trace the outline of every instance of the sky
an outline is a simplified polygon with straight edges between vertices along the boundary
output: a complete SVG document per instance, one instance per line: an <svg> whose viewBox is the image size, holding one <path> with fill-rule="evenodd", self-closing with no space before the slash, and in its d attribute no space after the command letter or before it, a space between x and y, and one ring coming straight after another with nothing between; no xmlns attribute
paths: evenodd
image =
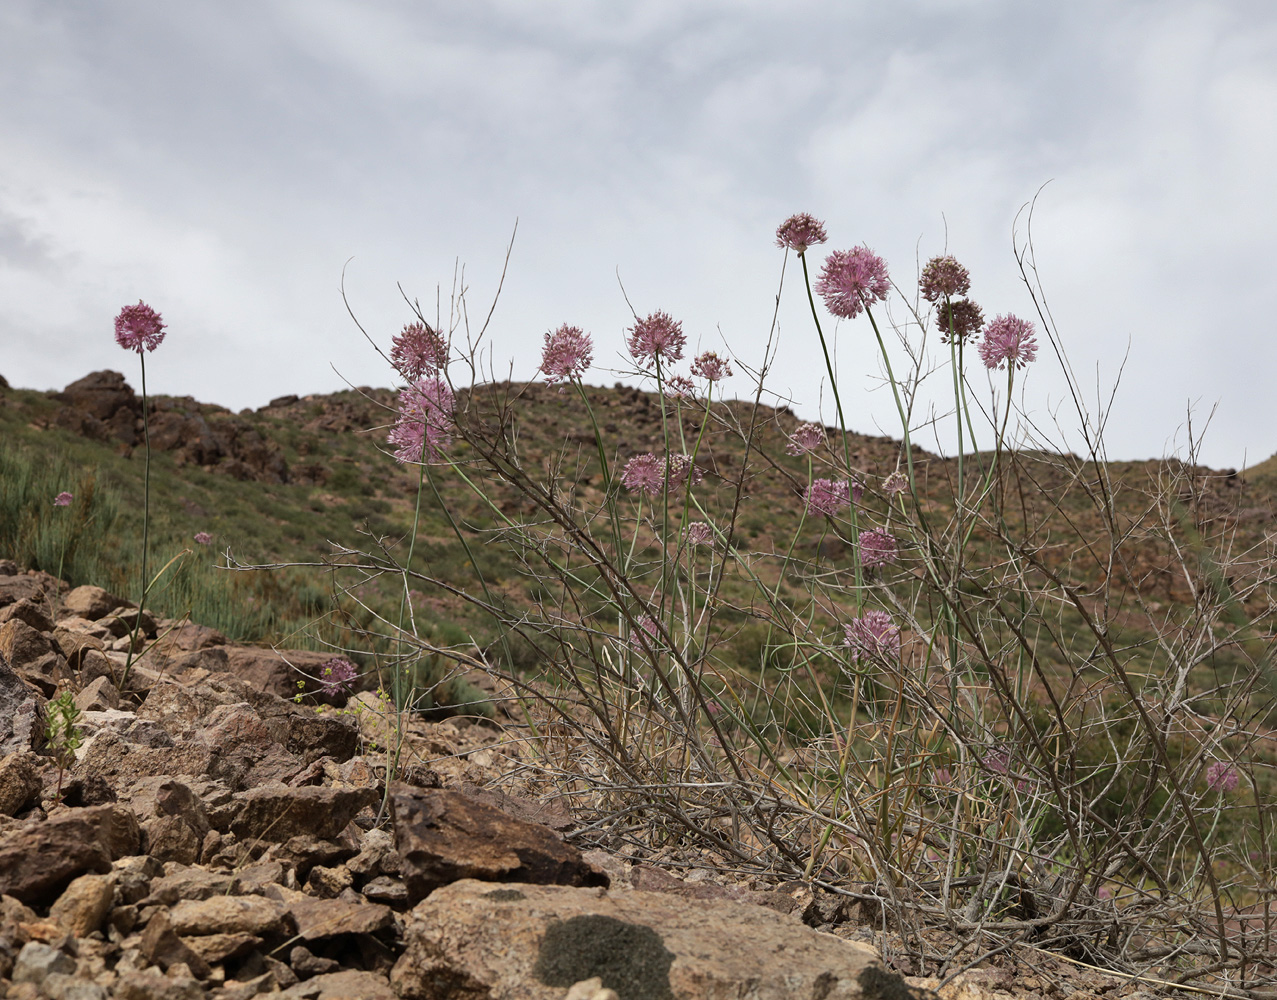
<svg viewBox="0 0 1277 1000"><path fill-rule="evenodd" d="M141 299L163 314L168 338L146 361L147 389L242 409L277 398L395 381L359 328L384 348L412 315L399 290L445 321L462 274L466 308L453 347L477 347L480 377L535 378L545 332L568 323L594 337L593 384L638 383L624 346L633 319L661 309L682 322L690 350L730 353L737 374L718 389L750 399L770 340L763 400L833 424L832 396L797 258L774 245L777 225L799 211L825 221L830 241L807 254L814 279L828 251L866 245L885 259L898 291L875 312L895 375L908 376L911 353L923 361L913 418L915 443L952 453L954 437L948 349L910 320L920 266L945 251L964 263L986 318L1011 313L1037 324L1039 358L1015 377L1012 430L1081 453L1080 417L1017 261L1031 234L1035 276L1093 425L1102 421L1109 458L1184 456L1192 434L1202 462L1241 469L1277 452L1270 387L1277 360L1271 273L1277 229L1277 7L1268 0L1046 0L897 0L893 4L794 0L182 0L3 0L0 18L0 372L13 387L57 389L93 370L117 369L139 388L139 360L113 342L113 316ZM839 323L817 302L851 430L900 437L900 422L867 317ZM1005 405L1006 373L987 373L971 351L965 366L979 405ZM482 341L473 343L501 286Z"/></svg>

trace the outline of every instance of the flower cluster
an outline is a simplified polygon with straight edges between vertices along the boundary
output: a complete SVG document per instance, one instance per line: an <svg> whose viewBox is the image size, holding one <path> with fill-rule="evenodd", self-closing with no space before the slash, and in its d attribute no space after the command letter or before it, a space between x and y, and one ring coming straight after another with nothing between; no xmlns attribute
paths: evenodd
<svg viewBox="0 0 1277 1000"><path fill-rule="evenodd" d="M193 540L198 544L206 546L211 544L213 538L208 532L200 531L193 536Z"/></svg>
<svg viewBox="0 0 1277 1000"><path fill-rule="evenodd" d="M813 480L803 495L807 514L834 516L844 508L849 507L852 501L851 484L846 480L833 480L826 478Z"/></svg>
<svg viewBox="0 0 1277 1000"><path fill-rule="evenodd" d="M540 369L546 377L546 381L552 384L560 380L580 379L593 361L592 339L578 327L563 325L552 333L545 333L542 361Z"/></svg>
<svg viewBox="0 0 1277 1000"><path fill-rule="evenodd" d="M627 344L631 354L638 364L646 366L658 360L667 364L682 359L686 338L680 323L662 311L657 311L638 321L630 331Z"/></svg>
<svg viewBox="0 0 1277 1000"><path fill-rule="evenodd" d="M845 644L849 649L852 662L859 662L860 658L887 657L898 657L901 649L901 633L899 627L893 624L889 614L880 610L865 611L862 617L851 619L845 626Z"/></svg>
<svg viewBox="0 0 1277 1000"><path fill-rule="evenodd" d="M905 492L908 488L908 479L906 475L899 471L894 471L883 480L883 491L889 496L893 496Z"/></svg>
<svg viewBox="0 0 1277 1000"><path fill-rule="evenodd" d="M1214 791L1229 792L1235 790L1239 782L1239 777L1236 769L1232 764L1222 761L1217 761L1208 767L1206 773L1206 781L1209 788Z"/></svg>
<svg viewBox="0 0 1277 1000"><path fill-rule="evenodd" d="M933 304L958 295L964 295L970 290L970 274L953 256L939 256L930 260L923 270L920 280L920 287L923 297Z"/></svg>
<svg viewBox="0 0 1277 1000"><path fill-rule="evenodd" d="M136 305L124 306L114 322L116 340L118 345L141 354L143 350L154 351L164 339L165 326L159 313L140 300Z"/></svg>
<svg viewBox="0 0 1277 1000"><path fill-rule="evenodd" d="M682 489L687 484L690 476L691 485L699 483L703 477L703 471L696 466L689 455L683 454L670 455L664 461L653 453L649 452L629 458L621 474L621 483L626 489L655 496L666 490Z"/></svg>
<svg viewBox="0 0 1277 1000"><path fill-rule="evenodd" d="M397 448L393 456L402 463L432 463L438 460L451 442L452 418L454 400L452 391L446 383L437 378L418 379L399 392L397 422L388 435L388 442Z"/></svg>
<svg viewBox="0 0 1277 1000"><path fill-rule="evenodd" d="M693 363L691 370L692 374L706 379L711 382L716 382L726 377L730 377L734 374L728 359L720 358L716 352L708 351L698 356Z"/></svg>
<svg viewBox="0 0 1277 1000"><path fill-rule="evenodd" d="M712 527L709 523L702 521L689 523L686 530L686 542L692 546L712 546L714 541L714 532Z"/></svg>
<svg viewBox="0 0 1277 1000"><path fill-rule="evenodd" d="M651 615L644 614L636 617L629 641L632 649L640 653L644 652L642 637L645 633L649 645L654 649L658 648L658 625Z"/></svg>
<svg viewBox="0 0 1277 1000"><path fill-rule="evenodd" d="M337 657L330 660L321 667L319 673L319 683L324 693L330 695L348 693L358 675L357 667L348 659L343 657Z"/></svg>
<svg viewBox="0 0 1277 1000"><path fill-rule="evenodd" d="M69 506L74 499L73 494L64 491L60 493L55 497L53 502L55 506Z"/></svg>
<svg viewBox="0 0 1277 1000"><path fill-rule="evenodd" d="M824 429L817 423L805 422L788 436L789 442L786 447L786 452L791 455L798 456L811 452L824 443L825 439Z"/></svg>
<svg viewBox="0 0 1277 1000"><path fill-rule="evenodd" d="M401 333L392 338L391 362L407 381L416 381L427 376L436 376L447 363L448 348L437 332L427 324L420 322L404 326Z"/></svg>
<svg viewBox="0 0 1277 1000"><path fill-rule="evenodd" d="M671 490L683 488L687 484L690 476L690 481L693 486L699 483L703 477L703 471L695 465L690 455L684 454L675 454L668 457L668 469L666 477L666 487Z"/></svg>
<svg viewBox="0 0 1277 1000"><path fill-rule="evenodd" d="M889 565L897 562L899 553L896 539L892 534L884 529L875 528L862 530L859 534L858 538L862 564L871 568Z"/></svg>
<svg viewBox="0 0 1277 1000"><path fill-rule="evenodd" d="M885 298L891 287L885 262L866 247L862 246L849 251L833 251L826 260L821 274L815 286L831 313L844 319L853 319L868 305Z"/></svg>
<svg viewBox="0 0 1277 1000"><path fill-rule="evenodd" d="M951 339L956 343L961 344L980 330L984 322L982 310L976 303L968 299L948 300L937 306L936 319L942 343L949 343Z"/></svg>
<svg viewBox="0 0 1277 1000"><path fill-rule="evenodd" d="M989 370L1009 367L1012 371L1036 360L1037 347L1033 324L1012 315L999 316L987 326L978 349L983 362Z"/></svg>
<svg viewBox="0 0 1277 1000"><path fill-rule="evenodd" d="M799 213L789 218L778 227L776 235L776 246L790 249L800 254L804 253L810 246L826 242L827 236L823 223L816 219L810 213Z"/></svg>

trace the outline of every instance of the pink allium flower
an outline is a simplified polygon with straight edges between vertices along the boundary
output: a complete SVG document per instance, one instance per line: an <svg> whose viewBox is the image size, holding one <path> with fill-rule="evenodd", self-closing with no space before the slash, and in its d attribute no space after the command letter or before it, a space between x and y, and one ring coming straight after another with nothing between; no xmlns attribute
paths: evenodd
<svg viewBox="0 0 1277 1000"><path fill-rule="evenodd" d="M906 491L908 488L908 480L907 476L899 471L894 471L883 480L883 491L889 496L893 496Z"/></svg>
<svg viewBox="0 0 1277 1000"><path fill-rule="evenodd" d="M885 262L866 247L862 246L849 251L833 251L826 260L822 272L815 286L830 312L845 319L855 318L865 306L885 298L891 287Z"/></svg>
<svg viewBox="0 0 1277 1000"><path fill-rule="evenodd" d="M880 610L865 611L862 617L851 619L845 626L845 645L849 647L852 662L859 662L860 658L887 657L898 657L901 646L901 630L892 623L890 615Z"/></svg>
<svg viewBox="0 0 1277 1000"><path fill-rule="evenodd" d="M642 365L649 365L659 359L666 364L682 359L686 338L679 323L662 311L658 311L637 322L630 332L627 345L636 362Z"/></svg>
<svg viewBox="0 0 1277 1000"><path fill-rule="evenodd" d="M1206 780L1208 787L1212 790L1222 792L1230 792L1236 789L1239 782L1239 777L1236 769L1230 762L1218 761L1208 767L1206 773Z"/></svg>
<svg viewBox="0 0 1277 1000"><path fill-rule="evenodd" d="M621 482L624 487L632 491L640 491L654 497L660 493L664 485L664 463L654 454L650 452L631 457L622 472Z"/></svg>
<svg viewBox="0 0 1277 1000"><path fill-rule="evenodd" d="M829 516L835 516L841 509L850 506L852 500L850 483L846 480L831 480L827 478L813 480L805 492L804 497L807 513Z"/></svg>
<svg viewBox="0 0 1277 1000"><path fill-rule="evenodd" d="M562 325L555 331L544 335L543 357L540 370L545 374L547 382L552 384L560 380L580 379L592 362L592 339L578 327Z"/></svg>
<svg viewBox="0 0 1277 1000"><path fill-rule="evenodd" d="M898 546L895 537L884 529L865 529L860 532L858 537L862 564L867 567L877 567L893 564L898 560Z"/></svg>
<svg viewBox="0 0 1277 1000"><path fill-rule="evenodd" d="M319 683L324 692L329 695L344 693L348 693L358 675L357 667L348 659L343 657L337 657L330 660L321 667L319 673Z"/></svg>
<svg viewBox="0 0 1277 1000"><path fill-rule="evenodd" d="M966 294L970 288L970 274L953 256L939 256L930 260L923 270L920 280L920 287L924 298L930 302L936 303L944 299Z"/></svg>
<svg viewBox="0 0 1277 1000"><path fill-rule="evenodd" d="M791 249L800 254L804 253L810 246L827 242L827 236L823 223L816 219L810 213L799 213L789 218L778 227L776 235L776 246Z"/></svg>
<svg viewBox="0 0 1277 1000"><path fill-rule="evenodd" d="M698 356L693 363L691 369L692 374L706 379L711 382L717 382L723 378L733 376L733 371L728 360L720 357L716 352L708 351Z"/></svg>
<svg viewBox="0 0 1277 1000"><path fill-rule="evenodd" d="M55 506L69 506L72 502L74 498L73 494L64 491L58 494L55 498L53 502Z"/></svg>
<svg viewBox="0 0 1277 1000"><path fill-rule="evenodd" d="M193 540L198 544L207 546L210 545L213 540L211 534L204 531L200 531L193 536Z"/></svg>
<svg viewBox="0 0 1277 1000"><path fill-rule="evenodd" d="M388 442L396 447L394 457L402 463L432 463L439 460L443 451L451 443L452 417L454 402L452 389L438 377L418 380L398 392L398 420L388 436Z"/></svg>
<svg viewBox="0 0 1277 1000"><path fill-rule="evenodd" d="M825 435L824 429L816 423L805 422L789 435L789 443L786 447L786 452L791 455L798 456L811 452L824 443Z"/></svg>
<svg viewBox="0 0 1277 1000"><path fill-rule="evenodd" d="M696 392L696 387L689 377L682 375L675 375L668 378L665 382L665 390L667 395L671 397L688 399L695 398Z"/></svg>
<svg viewBox="0 0 1277 1000"><path fill-rule="evenodd" d="M115 320L115 339L120 346L141 354L143 350L152 351L161 343L165 335L165 325L157 312L140 300L136 305L124 306Z"/></svg>
<svg viewBox="0 0 1277 1000"><path fill-rule="evenodd" d="M669 455L666 488L672 491L687 486L689 475L693 486L699 483L703 478L703 471L693 463L691 456L686 454Z"/></svg>
<svg viewBox="0 0 1277 1000"><path fill-rule="evenodd" d="M636 618L629 640L631 647L637 652L644 653L641 634L646 634L648 642L653 649L658 648L658 627L656 622L650 615L644 614Z"/></svg>
<svg viewBox="0 0 1277 1000"><path fill-rule="evenodd" d="M714 541L714 532L712 527L708 522L699 521L689 524L686 530L686 540L690 546L712 546Z"/></svg>
<svg viewBox="0 0 1277 1000"><path fill-rule="evenodd" d="M950 768L946 767L935 768L933 775L933 783L940 785L950 785L953 781L953 774Z"/></svg>
<svg viewBox="0 0 1277 1000"><path fill-rule="evenodd" d="M982 310L975 302L966 299L944 301L937 307L936 320L942 343L949 343L951 339L958 343L963 343L980 330L984 322Z"/></svg>
<svg viewBox="0 0 1277 1000"><path fill-rule="evenodd" d="M1033 324L1011 315L999 316L988 325L978 349L983 362L988 369L1001 369L1010 366L1012 370L1022 367L1035 360L1037 349Z"/></svg>
<svg viewBox="0 0 1277 1000"><path fill-rule="evenodd" d="M982 764L990 771L997 774L1007 774L1010 766L1010 753L1002 748L993 748L987 756L983 758Z"/></svg>
<svg viewBox="0 0 1277 1000"><path fill-rule="evenodd" d="M428 325L418 322L404 327L401 333L392 338L390 358L392 363L405 379L414 382L426 376L436 376L446 364L448 351L440 335Z"/></svg>

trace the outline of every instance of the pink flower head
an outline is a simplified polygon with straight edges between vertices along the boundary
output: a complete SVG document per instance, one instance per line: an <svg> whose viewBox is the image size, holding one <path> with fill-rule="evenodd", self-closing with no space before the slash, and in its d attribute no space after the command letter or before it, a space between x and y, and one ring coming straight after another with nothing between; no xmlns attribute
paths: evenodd
<svg viewBox="0 0 1277 1000"><path fill-rule="evenodd" d="M631 648L640 653L645 652L641 638L645 635L650 646L654 649L658 648L658 625L651 615L643 614L636 618L629 640Z"/></svg>
<svg viewBox="0 0 1277 1000"><path fill-rule="evenodd" d="M708 522L699 521L689 524L686 530L686 539L688 544L692 546L712 546L714 541L714 532L712 527Z"/></svg>
<svg viewBox="0 0 1277 1000"><path fill-rule="evenodd" d="M950 785L954 779L951 769L947 767L939 767L934 770L933 775L933 783L939 785Z"/></svg>
<svg viewBox="0 0 1277 1000"><path fill-rule="evenodd" d="M895 537L884 529L865 529L860 532L858 538L862 564L867 567L878 567L893 564L898 560L898 546Z"/></svg>
<svg viewBox="0 0 1277 1000"><path fill-rule="evenodd" d="M426 376L436 376L447 363L447 347L438 333L429 325L419 322L404 327L401 333L392 338L391 362L404 378L410 381L416 381Z"/></svg>
<svg viewBox="0 0 1277 1000"><path fill-rule="evenodd" d="M1000 747L994 747L982 761L983 765L990 771L997 774L1008 774L1011 757L1009 751Z"/></svg>
<svg viewBox="0 0 1277 1000"><path fill-rule="evenodd" d="M689 475L693 486L699 483L703 477L703 471L694 464L690 455L684 454L675 454L668 457L668 470L665 487L669 490L682 489L688 482Z"/></svg>
<svg viewBox="0 0 1277 1000"><path fill-rule="evenodd" d="M342 657L337 657L330 660L321 667L319 673L319 682L324 693L330 695L348 693L358 674L357 668L349 659Z"/></svg>
<svg viewBox="0 0 1277 1000"><path fill-rule="evenodd" d="M980 330L984 322L982 310L976 303L968 299L943 301L937 308L936 321L943 344L951 341L961 344Z"/></svg>
<svg viewBox="0 0 1277 1000"><path fill-rule="evenodd" d="M136 305L124 306L115 320L115 339L120 346L141 354L143 350L152 351L164 340L165 325L157 312L140 300Z"/></svg>
<svg viewBox="0 0 1277 1000"><path fill-rule="evenodd" d="M627 341L628 348L637 363L645 366L659 360L666 363L675 362L682 359L686 338L679 323L662 311L658 311L636 322Z"/></svg>
<svg viewBox="0 0 1277 1000"><path fill-rule="evenodd" d="M804 497L807 513L829 516L834 516L842 509L849 506L852 501L850 483L846 480L831 480L827 478L813 480L805 492Z"/></svg>
<svg viewBox="0 0 1277 1000"><path fill-rule="evenodd" d="M451 443L452 417L454 402L452 389L438 377L416 380L398 393L398 420L388 436L388 442L397 447L394 456L401 463L432 463L439 460L443 451Z"/></svg>
<svg viewBox="0 0 1277 1000"><path fill-rule="evenodd" d="M823 223L816 219L810 213L799 213L789 218L777 228L776 243L779 247L791 249L800 254L804 253L810 246L827 242L827 236Z"/></svg>
<svg viewBox="0 0 1277 1000"><path fill-rule="evenodd" d="M845 319L855 318L865 306L885 298L890 288L890 283L885 262L866 247L862 246L849 251L833 251L826 260L821 274L815 286L830 312Z"/></svg>
<svg viewBox="0 0 1277 1000"><path fill-rule="evenodd" d="M1206 780L1208 787L1212 790L1220 792L1230 792L1237 788L1239 778L1236 768L1230 763L1219 760L1208 767L1206 773Z"/></svg>
<svg viewBox="0 0 1277 1000"><path fill-rule="evenodd" d="M906 491L908 488L908 480L906 476L899 471L895 471L886 477L883 483L883 491L889 496L893 496Z"/></svg>
<svg viewBox="0 0 1277 1000"><path fill-rule="evenodd" d="M552 333L545 333L542 362L540 370L545 374L547 382L552 384L562 379L567 380L579 379L592 363L592 339L578 327L563 325Z"/></svg>
<svg viewBox="0 0 1277 1000"><path fill-rule="evenodd" d="M716 352L708 351L698 356L693 363L691 370L692 374L706 379L711 382L717 382L723 378L732 376L733 372L728 360L720 357Z"/></svg>
<svg viewBox="0 0 1277 1000"><path fill-rule="evenodd" d="M786 452L791 455L798 456L811 452L824 443L825 435L824 429L816 423L805 422L789 435L789 443L786 447Z"/></svg>
<svg viewBox="0 0 1277 1000"><path fill-rule="evenodd" d="M72 502L74 498L73 494L64 491L60 493L55 497L53 502L55 506L69 506Z"/></svg>
<svg viewBox="0 0 1277 1000"><path fill-rule="evenodd" d="M1035 360L1037 349L1033 324L1011 315L1000 315L986 327L983 339L978 348L982 361L989 370L1022 367Z"/></svg>
<svg viewBox="0 0 1277 1000"><path fill-rule="evenodd" d="M664 485L664 463L654 454L650 452L631 457L622 472L621 482L624 487L632 491L640 491L654 497L660 493Z"/></svg>
<svg viewBox="0 0 1277 1000"><path fill-rule="evenodd" d="M939 256L930 260L923 270L920 281L920 287L924 298L929 302L936 303L944 299L966 294L970 288L970 274L953 256Z"/></svg>
<svg viewBox="0 0 1277 1000"><path fill-rule="evenodd" d="M668 378L665 382L665 390L667 395L674 398L687 399L695 398L696 392L696 387L689 377L682 375L675 375Z"/></svg>
<svg viewBox="0 0 1277 1000"><path fill-rule="evenodd" d="M900 628L893 624L889 614L880 610L865 611L862 617L851 619L845 626L845 644L851 651L851 662L858 662L863 657L899 657L901 645Z"/></svg>
<svg viewBox="0 0 1277 1000"><path fill-rule="evenodd" d="M204 531L200 531L193 536L193 540L198 544L207 546L210 545L213 540L211 534Z"/></svg>

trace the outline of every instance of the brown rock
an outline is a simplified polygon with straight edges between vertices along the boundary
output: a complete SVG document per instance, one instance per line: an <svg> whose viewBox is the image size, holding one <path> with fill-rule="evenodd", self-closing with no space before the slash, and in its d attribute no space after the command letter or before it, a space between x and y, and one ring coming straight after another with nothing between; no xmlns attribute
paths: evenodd
<svg viewBox="0 0 1277 1000"><path fill-rule="evenodd" d="M354 903L337 899L317 899L299 894L286 905L296 924L298 935L305 940L312 941L344 934L373 934L392 926L394 918L389 906L370 903Z"/></svg>
<svg viewBox="0 0 1277 1000"><path fill-rule="evenodd" d="M98 676L88 684L76 695L75 704L83 712L93 711L100 712L119 708L119 693L107 676Z"/></svg>
<svg viewBox="0 0 1277 1000"><path fill-rule="evenodd" d="M199 982L192 978L183 977L179 979L168 978L154 970L148 970L144 972L128 972L120 976L113 988L114 1000L204 1000L206 992Z"/></svg>
<svg viewBox="0 0 1277 1000"><path fill-rule="evenodd" d="M521 821L455 791L444 789L418 789L399 783L393 787L391 799L396 845L402 860L401 872L412 902L424 898L440 886L461 879L478 879L491 882L520 882L585 886L607 884L607 877L588 866L577 849L565 843L546 827Z"/></svg>
<svg viewBox="0 0 1277 1000"><path fill-rule="evenodd" d="M0 652L13 670L30 683L35 684L48 698L54 694L60 681L71 680L71 675L65 659L45 636L20 619L11 619L0 626Z"/></svg>
<svg viewBox="0 0 1277 1000"><path fill-rule="evenodd" d="M141 415L141 404L122 373L108 370L91 373L67 386L55 397L73 409L99 422L110 420L119 410L126 410L132 414Z"/></svg>
<svg viewBox="0 0 1277 1000"><path fill-rule="evenodd" d="M306 650L275 650L236 645L227 647L228 670L258 690L269 692L288 700L299 693L298 682L302 683L301 693L314 696L323 691L318 680L322 667L334 658L332 653ZM344 704L344 699L320 699L334 703Z"/></svg>
<svg viewBox="0 0 1277 1000"><path fill-rule="evenodd" d="M207 978L211 971L207 963L175 932L170 915L162 909L152 916L143 933L139 949L149 962L166 970L179 963L186 965L191 972L200 978Z"/></svg>
<svg viewBox="0 0 1277 1000"><path fill-rule="evenodd" d="M228 960L241 957L250 953L262 944L262 939L255 935L243 933L216 933L205 935L195 935L183 939L183 943L210 965L218 964Z"/></svg>
<svg viewBox="0 0 1277 1000"><path fill-rule="evenodd" d="M263 936L278 934L284 930L286 909L280 903L263 897L217 896L202 900L186 900L175 905L169 916L174 930L181 935L233 934L242 933Z"/></svg>
<svg viewBox="0 0 1277 1000"><path fill-rule="evenodd" d="M28 806L40 792L43 787L39 769L44 760L28 752L7 755L0 762L0 815L13 816Z"/></svg>
<svg viewBox="0 0 1277 1000"><path fill-rule="evenodd" d="M402 1000L455 1000L481 996L496 1000L559 1000L573 984L595 977L622 996L695 1000L746 995L755 1000L789 1000L794 997L863 998L921 996L884 968L873 949L813 931L794 919L757 906L690 900L638 891L614 893L569 887L520 885L500 888L466 879L438 890L408 914L406 925L407 949L394 968L391 980Z"/></svg>
<svg viewBox="0 0 1277 1000"><path fill-rule="evenodd" d="M0 608L0 623L13 619L22 620L38 632L49 632L53 630L54 624L49 614L47 604L24 598Z"/></svg>
<svg viewBox="0 0 1277 1000"><path fill-rule="evenodd" d="M54 896L71 878L89 872L104 874L110 871L112 860L137 852L140 838L138 824L131 810L119 805L100 805L84 808L64 809L45 822L32 822L0 835L0 892L27 902L37 902Z"/></svg>
<svg viewBox="0 0 1277 1000"><path fill-rule="evenodd" d="M402 880L383 875L375 878L366 883L360 891L371 902L385 904L395 908L404 907L408 902L408 895L406 887Z"/></svg>
<svg viewBox="0 0 1277 1000"><path fill-rule="evenodd" d="M289 988L278 995L281 1000L400 1000L384 977L366 971L346 970L317 976Z"/></svg>
<svg viewBox="0 0 1277 1000"><path fill-rule="evenodd" d="M25 599L36 603L46 608L50 607L51 599L56 597L62 586L61 581L46 573L30 571L24 574L0 576L0 608Z"/></svg>
<svg viewBox="0 0 1277 1000"><path fill-rule="evenodd" d="M121 607L132 607L131 603L124 599L109 593L101 587L90 585L83 585L73 589L63 596L61 603L64 615L68 617L73 616L96 622Z"/></svg>
<svg viewBox="0 0 1277 1000"><path fill-rule="evenodd" d="M345 789L329 787L309 787L293 788L278 784L249 790L240 797L240 810L230 827L241 838L256 838L281 843L295 836L308 834L321 839L335 839L361 809L380 801L374 790L368 789Z"/></svg>
<svg viewBox="0 0 1277 1000"><path fill-rule="evenodd" d="M113 875L88 874L74 879L54 904L50 907L49 918L56 923L67 933L77 938L83 938L100 929L112 907L115 887Z"/></svg>
<svg viewBox="0 0 1277 1000"><path fill-rule="evenodd" d="M185 741L165 747L150 747L133 744L115 731L100 731L83 745L79 768L83 774L97 776L111 784L151 775L169 775L202 776L209 774L217 760L216 751L201 742Z"/></svg>
<svg viewBox="0 0 1277 1000"><path fill-rule="evenodd" d="M306 877L306 889L312 895L321 899L334 899L341 895L343 891L352 887L354 883L353 873L344 865L333 867L314 865Z"/></svg>
<svg viewBox="0 0 1277 1000"><path fill-rule="evenodd" d="M149 885L149 893L139 901L141 905L158 905L171 906L182 901L195 901L233 894L240 890L240 881L235 875L177 864L165 865L165 873L163 877L152 880Z"/></svg>
<svg viewBox="0 0 1277 1000"><path fill-rule="evenodd" d="M198 862L202 856L203 838L197 835L192 827L181 816L161 816L146 820L142 825L144 837L144 848L149 855L162 862L174 862L191 866Z"/></svg>
<svg viewBox="0 0 1277 1000"><path fill-rule="evenodd" d="M0 652L0 753L7 754L29 752L44 745L44 720L43 700L11 668L4 654Z"/></svg>
<svg viewBox="0 0 1277 1000"><path fill-rule="evenodd" d="M52 633L51 644L66 660L72 670L79 671L86 654L92 652L103 653L106 645L102 639L87 632L73 629L67 629L60 624Z"/></svg>

